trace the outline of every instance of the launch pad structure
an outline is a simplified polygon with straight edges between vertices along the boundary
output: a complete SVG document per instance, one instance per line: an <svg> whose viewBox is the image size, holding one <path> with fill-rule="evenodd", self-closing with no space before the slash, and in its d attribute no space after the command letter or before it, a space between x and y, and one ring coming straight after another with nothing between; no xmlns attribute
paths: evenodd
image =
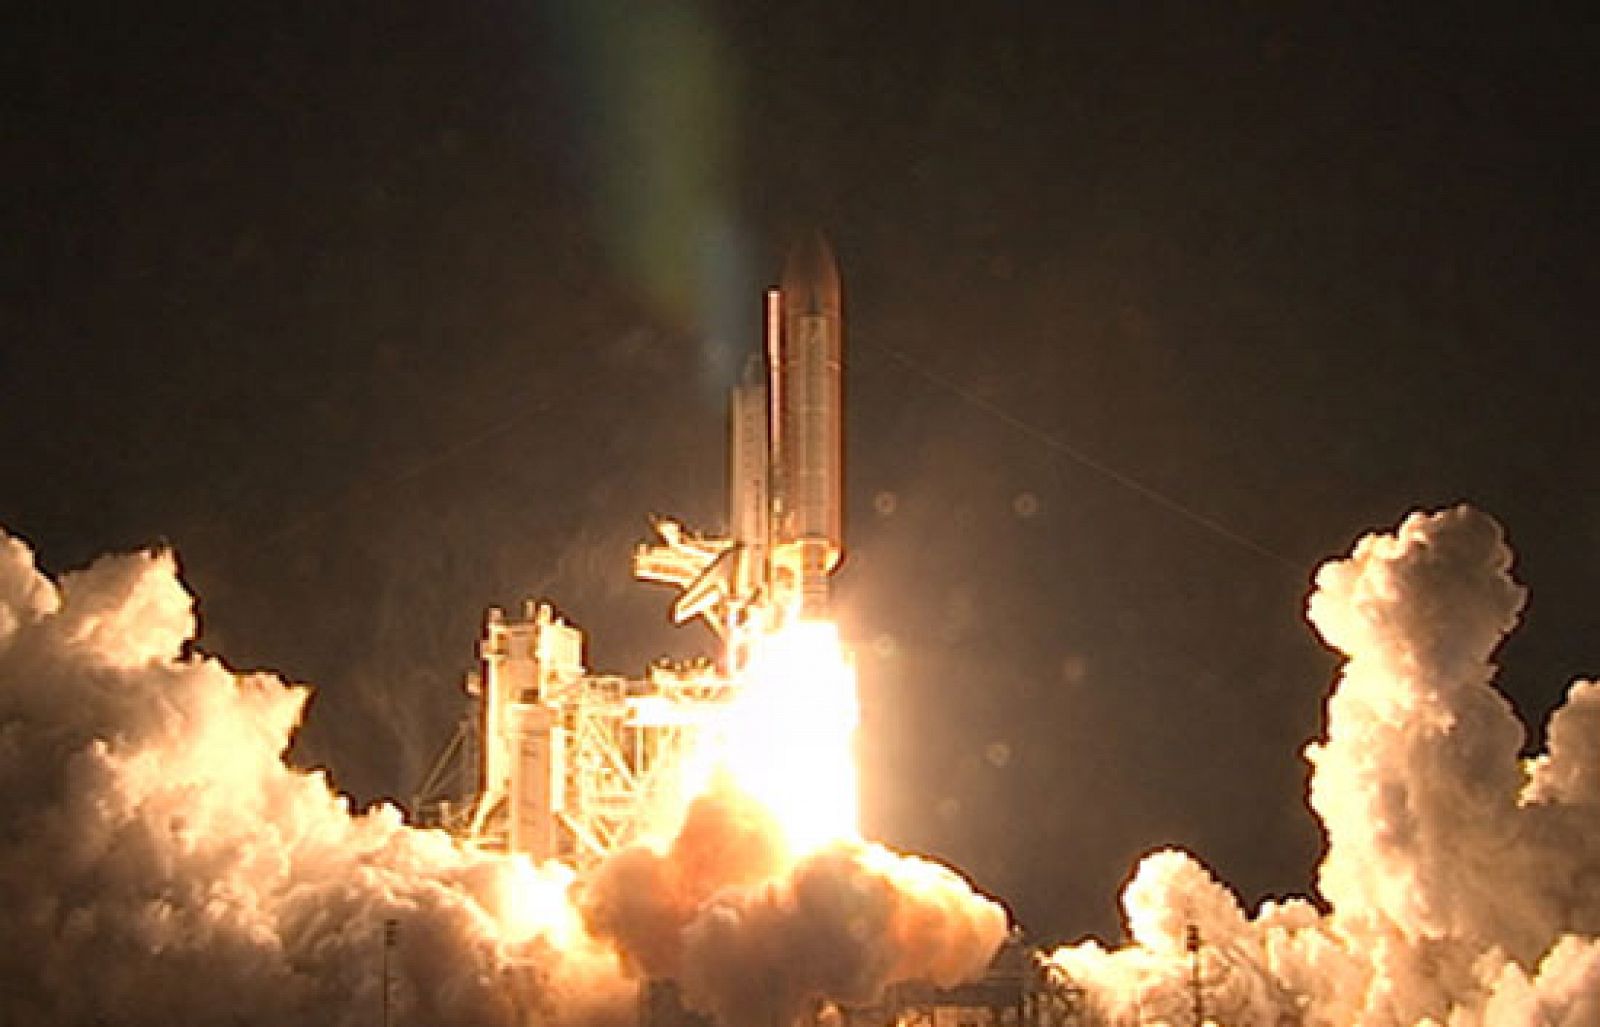
<svg viewBox="0 0 1600 1027"><path fill-rule="evenodd" d="M764 306L764 374L750 373L732 390L729 407L727 531L721 535L699 534L668 518L654 521L655 541L637 547L632 564L636 579L675 586L673 622L705 621L721 643L719 659L653 664L642 678L594 673L586 666L583 633L544 602L527 602L516 617L492 606L486 613L476 669L466 678L467 713L414 795L412 811L419 824L443 828L486 850L563 862L582 875L623 847L669 833L709 771L693 759L728 728L728 712L743 683L755 641L795 621L826 618L830 578L843 558L843 301L837 264L828 242L817 233L790 250L779 288L767 290ZM834 1010L817 1021L848 1025L1061 1027L1072 1022L1062 988L1047 981L1032 956L1013 940L981 982L949 991L902 984L876 1010ZM681 1010L673 983L657 981L641 989L640 1027L702 1027L708 1022Z"/></svg>

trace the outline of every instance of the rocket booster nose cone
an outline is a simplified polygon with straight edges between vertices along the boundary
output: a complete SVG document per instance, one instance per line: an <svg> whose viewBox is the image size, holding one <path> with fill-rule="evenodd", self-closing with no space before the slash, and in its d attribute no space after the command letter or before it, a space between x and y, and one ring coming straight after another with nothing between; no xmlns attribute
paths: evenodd
<svg viewBox="0 0 1600 1027"><path fill-rule="evenodd" d="M819 230L797 243L789 252L782 277L781 288L786 302L796 313L840 316L842 307L840 277L834 253L826 238Z"/></svg>

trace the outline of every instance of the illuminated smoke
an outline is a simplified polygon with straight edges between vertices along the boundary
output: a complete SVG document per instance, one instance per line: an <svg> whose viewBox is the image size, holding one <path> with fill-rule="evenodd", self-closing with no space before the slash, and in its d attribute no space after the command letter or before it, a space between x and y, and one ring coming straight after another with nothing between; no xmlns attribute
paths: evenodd
<svg viewBox="0 0 1600 1027"><path fill-rule="evenodd" d="M765 810L725 787L701 799L663 856L642 848L618 855L575 906L568 871L474 851L439 832L410 829L388 805L354 815L321 775L293 770L281 762L309 692L268 674L236 674L211 657L183 652L195 632L192 603L165 551L107 558L54 584L39 573L26 546L0 532L0 907L7 911L0 953L0 1024L372 1024L380 1011L383 923L391 917L400 925L391 965L396 1023L605 1027L636 1022L637 971L676 968L697 1006L728 1012L730 1027L801 1008L814 999L865 996L901 977L952 981L981 971L1004 930L1004 913L949 870L860 843L840 843L793 863L782 830ZM738 967L771 984L758 995Z"/></svg>
<svg viewBox="0 0 1600 1027"><path fill-rule="evenodd" d="M1324 916L1304 900L1265 904L1252 921L1192 856L1168 850L1145 859L1123 897L1132 944L1111 954L1092 942L1057 951L1049 959L1085 988L1099 1016L1186 1022L1190 1007L1186 926L1198 926L1204 1002L1217 1023L1575 1027L1600 1023L1600 685L1577 682L1551 720L1545 754L1525 764L1517 757L1525 736L1508 703L1492 686L1491 656L1516 621L1525 593L1509 576L1510 554L1494 521L1465 507L1408 518L1394 534L1365 537L1349 558L1323 566L1308 611L1314 627L1347 661L1327 707L1326 737L1311 746L1311 803L1328 836L1318 887L1331 910Z"/></svg>
<svg viewBox="0 0 1600 1027"><path fill-rule="evenodd" d="M595 934L613 939L630 962L650 976L669 976L681 982L686 1002L730 1025L789 1022L818 997L856 1004L876 1002L886 985L905 980L924 980L948 987L981 973L1008 930L1005 912L946 867L860 841L837 841L786 865L784 831L763 807L725 782L695 802L677 839L663 854L642 845L614 856L585 891L583 904Z"/></svg>
<svg viewBox="0 0 1600 1027"><path fill-rule="evenodd" d="M774 814L726 778L695 802L675 840L618 854L575 894L568 871L475 852L440 833L407 829L389 806L354 815L320 775L290 770L281 760L308 693L267 674L235 674L213 658L182 653L194 633L192 605L166 552L108 558L55 584L38 573L24 544L0 534L0 898L8 928L0 947L0 1023L371 1024L379 1007L383 920L402 924L392 966L398 1022L604 1026L634 1023L639 975L671 974L689 1002L733 1027L791 1017L820 999L870 1001L886 983L917 977L948 985L980 971L1006 928L1004 913L948 869L849 838L800 848ZM1374 535L1319 572L1308 612L1316 631L1347 660L1328 702L1325 735L1309 748L1312 805L1328 836L1318 883L1326 913L1302 898L1265 904L1251 917L1194 856L1168 849L1144 859L1122 897L1130 944L1113 952L1092 941L1056 951L1048 961L1077 984L1098 1022L1189 1023L1191 926L1198 929L1203 1002L1215 1023L1471 1027L1589 1027L1600 1022L1600 684L1577 682L1549 723L1542 755L1521 761L1524 731L1493 683L1493 656L1524 602L1498 526L1464 508L1408 518L1393 535Z"/></svg>
<svg viewBox="0 0 1600 1027"><path fill-rule="evenodd" d="M159 552L104 559L55 586L37 572L24 545L0 534L0 904L6 911L6 935L0 946L0 1021L8 1023L371 1023L380 1005L381 924L391 916L402 923L393 957L395 1008L413 1022L512 1023L518 1008L594 995L576 1017L599 1017L622 997L604 984L608 968L547 952L543 977L507 970L499 909L531 867L472 854L440 833L409 830L386 805L354 817L320 775L289 770L280 760L309 693L265 674L235 675L212 658L178 655L194 630L191 599L178 581L172 556Z"/></svg>

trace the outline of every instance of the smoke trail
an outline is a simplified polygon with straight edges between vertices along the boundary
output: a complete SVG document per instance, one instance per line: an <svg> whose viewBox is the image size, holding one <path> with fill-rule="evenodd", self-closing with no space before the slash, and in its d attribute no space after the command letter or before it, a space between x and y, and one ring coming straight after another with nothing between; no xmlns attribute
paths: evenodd
<svg viewBox="0 0 1600 1027"><path fill-rule="evenodd" d="M1131 946L1109 954L1093 942L1057 951L1050 962L1086 988L1096 1012L1109 1020L1139 1015L1181 1022L1191 1013L1185 931L1191 923L1200 929L1203 999L1215 1021L1345 1025L1578 1025L1600 1023L1600 685L1578 682L1550 721L1547 753L1524 765L1518 758L1524 734L1507 701L1492 686L1492 654L1515 623L1525 592L1509 575L1511 558L1498 525L1479 512L1463 507L1407 518L1393 535L1367 536L1348 558L1320 569L1308 611L1313 626L1347 661L1327 705L1326 737L1309 747L1312 804L1328 836L1318 887L1330 910L1324 917L1304 900L1265 904L1254 919L1188 854L1163 851L1144 860L1123 897Z"/></svg>
<svg viewBox="0 0 1600 1027"><path fill-rule="evenodd" d="M769 816L721 793L703 798L664 857L643 849L621 854L588 892L591 931L571 897L570 873L464 847L442 833L410 829L388 805L354 814L320 774L292 770L281 760L310 693L268 674L235 674L214 658L183 652L195 632L192 604L166 551L105 558L55 585L37 571L26 545L0 532L0 906L7 914L0 950L0 1022L8 1024L372 1024L381 1005L382 924L392 917L401 927L391 961L395 1023L608 1027L635 1022L638 971L681 970L701 1007L767 1016L818 999L863 994L901 977L952 979L980 971L998 942L1004 915L951 872L863 845L791 867ZM777 983L769 996L745 996L745 982L717 974L723 944L759 946L764 936L778 941L761 970ZM819 942L831 946L828 973L814 973L809 958Z"/></svg>

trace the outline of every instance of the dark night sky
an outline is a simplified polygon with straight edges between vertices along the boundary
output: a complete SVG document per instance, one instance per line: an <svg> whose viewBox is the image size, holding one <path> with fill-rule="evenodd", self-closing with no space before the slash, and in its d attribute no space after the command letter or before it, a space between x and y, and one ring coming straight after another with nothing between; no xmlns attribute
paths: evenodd
<svg viewBox="0 0 1600 1027"><path fill-rule="evenodd" d="M590 633L592 664L622 672L708 642L665 625L666 593L630 583L627 562L652 510L719 527L724 386L758 338L759 295L797 229L823 226L840 252L847 302L850 556L838 590L863 674L868 823L877 836L957 863L1043 937L1115 930L1114 894L1138 853L1165 842L1193 847L1249 900L1309 888L1320 838L1303 801L1302 744L1316 733L1334 662L1299 619L1313 566L1413 508L1471 500L1506 523L1532 598L1522 633L1504 650L1505 686L1523 715L1541 719L1571 675L1600 672L1600 489L1590 397L1597 394L1596 21L1508 6L1497 16L1422 4L1305 15L1282 5L1114 5L1072 13L1041 5L384 3L126 6L46 3L8 14L4 34L4 286L0 343L0 519L60 571L108 550L170 540L201 600L203 647L242 667L273 667L320 688L294 759L324 765L358 798L405 794L452 723L483 605L546 594ZM1127 476L1198 516L1185 516L1116 481Z"/></svg>

